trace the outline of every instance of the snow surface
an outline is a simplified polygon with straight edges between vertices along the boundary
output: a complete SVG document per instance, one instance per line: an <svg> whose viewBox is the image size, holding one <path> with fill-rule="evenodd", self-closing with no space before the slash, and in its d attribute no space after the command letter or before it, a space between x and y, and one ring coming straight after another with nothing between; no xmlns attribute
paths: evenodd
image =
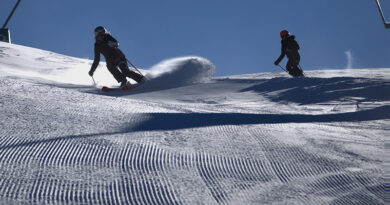
<svg viewBox="0 0 390 205"><path fill-rule="evenodd" d="M183 57L164 61L150 68L141 70L150 78L147 83L127 93L121 91L108 93L101 92L99 88L104 85L117 85L102 63L94 76L98 83L95 88L88 73L91 64L90 60L69 57L42 50L4 43L0 43L0 204L385 204L388 200L385 187L388 182L388 143L390 115L390 68L306 71L307 78L292 78L281 72L252 74L212 78L215 67L210 61L199 57Z"/></svg>

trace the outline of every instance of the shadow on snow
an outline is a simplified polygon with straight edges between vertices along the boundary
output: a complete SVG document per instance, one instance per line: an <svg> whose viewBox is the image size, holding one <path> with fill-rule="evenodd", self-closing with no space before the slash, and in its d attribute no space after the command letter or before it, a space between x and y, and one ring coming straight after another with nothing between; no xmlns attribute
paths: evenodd
<svg viewBox="0 0 390 205"><path fill-rule="evenodd" d="M352 77L336 77L332 78L274 78L241 90L241 92L252 91L263 95L273 101L280 102L294 102L302 105L309 104L329 102L335 100L343 100L349 98L354 98L355 100L368 101L390 101L390 96L389 91L390 83L388 80L382 79L356 78Z"/></svg>
<svg viewBox="0 0 390 205"><path fill-rule="evenodd" d="M237 125L260 124L294 123L311 123L342 122L354 122L390 119L390 106L383 106L372 109L347 113L314 115L290 114L256 114L234 113L154 113L146 114L149 116L147 120L135 127L130 127L128 131L143 131L166 130L170 130L191 128L224 125Z"/></svg>
<svg viewBox="0 0 390 205"><path fill-rule="evenodd" d="M0 146L0 149L12 148L22 146L31 146L37 144L72 139L98 137L100 136L115 135L144 131L156 131L171 130L186 129L222 125L239 125L262 124L291 123L316 123L339 122L359 122L377 120L386 120L390 119L390 106L383 106L372 109L354 112L334 114L311 115L291 114L255 114L233 113L153 113L141 114L142 115L147 115L143 117L145 120L135 126L124 125L124 129L111 132L74 135L63 136L54 138L37 140L14 144L10 145Z"/></svg>

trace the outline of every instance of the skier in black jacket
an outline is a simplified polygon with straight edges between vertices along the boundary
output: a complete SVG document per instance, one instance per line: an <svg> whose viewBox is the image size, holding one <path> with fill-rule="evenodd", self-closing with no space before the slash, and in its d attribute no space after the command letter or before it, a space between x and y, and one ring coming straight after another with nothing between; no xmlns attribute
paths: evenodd
<svg viewBox="0 0 390 205"><path fill-rule="evenodd" d="M122 51L118 48L119 44L117 40L111 36L109 32L104 28L104 27L100 26L95 29L95 37L96 41L94 47L94 61L89 72L89 74L91 77L99 64L100 60L100 54L103 54L106 60L107 67L110 72L119 83L121 83L120 87L124 87L124 86L128 85L127 77L134 79L138 83L142 82L144 77L136 72L130 71L129 67L128 67L126 58Z"/></svg>
<svg viewBox="0 0 390 205"><path fill-rule="evenodd" d="M298 51L301 48L295 39L295 36L293 35L290 36L289 32L287 30L283 30L280 34L281 38L282 38L281 42L282 46L281 50L281 54L278 59L274 62L275 65L279 65L280 61L284 58L285 55L287 55L288 61L286 66L287 72L291 75L295 77L298 76L303 76L303 71L298 67L300 62L300 55Z"/></svg>

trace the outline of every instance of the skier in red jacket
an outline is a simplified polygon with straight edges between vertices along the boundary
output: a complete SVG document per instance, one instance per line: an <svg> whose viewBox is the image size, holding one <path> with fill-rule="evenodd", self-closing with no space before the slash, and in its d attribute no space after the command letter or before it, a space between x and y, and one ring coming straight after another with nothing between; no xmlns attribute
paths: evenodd
<svg viewBox="0 0 390 205"><path fill-rule="evenodd" d="M129 69L126 58L122 51L118 48L119 44L117 40L111 36L109 32L103 27L99 25L94 32L96 41L94 47L94 60L89 73L90 76L93 76L93 74L99 64L100 60L100 54L103 54L106 60L106 64L109 71L120 84L120 87L123 87L129 84L126 78L127 77L134 79L139 84L143 79L145 77Z"/></svg>

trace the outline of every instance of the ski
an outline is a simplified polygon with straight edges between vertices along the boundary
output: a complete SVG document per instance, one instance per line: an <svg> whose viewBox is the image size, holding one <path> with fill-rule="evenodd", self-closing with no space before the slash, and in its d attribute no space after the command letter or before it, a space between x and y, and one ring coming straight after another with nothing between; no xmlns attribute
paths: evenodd
<svg viewBox="0 0 390 205"><path fill-rule="evenodd" d="M134 89L139 87L140 86L141 86L146 83L147 80L146 79L140 82L141 83L133 84L129 84L121 88L122 87L113 87L103 86L101 90L104 92L109 92L118 90L122 90L126 92Z"/></svg>
<svg viewBox="0 0 390 205"><path fill-rule="evenodd" d="M126 86L125 86L122 88L119 87L113 88L105 86L103 86L101 90L104 92L109 92L119 90L127 91L126 92L131 90L132 88L132 87L128 85Z"/></svg>

